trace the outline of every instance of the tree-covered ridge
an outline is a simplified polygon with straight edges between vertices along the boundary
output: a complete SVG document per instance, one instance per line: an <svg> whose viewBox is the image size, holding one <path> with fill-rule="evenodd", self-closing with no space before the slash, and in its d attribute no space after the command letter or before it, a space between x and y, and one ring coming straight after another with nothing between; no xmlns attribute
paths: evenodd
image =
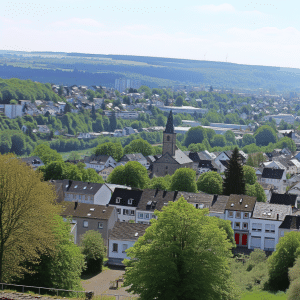
<svg viewBox="0 0 300 300"><path fill-rule="evenodd" d="M18 71L25 78L30 78L33 80L40 80L44 82L53 82L59 78L59 83L70 84L82 84L89 85L101 83L107 86L114 86L114 80L122 76L134 79L140 79L142 83L151 86L156 86L180 84L211 84L214 86L235 88L239 87L253 89L273 87L278 90L294 89L298 89L300 77L299 75L300 71L296 69L280 68L276 67L243 65L230 63L154 57L131 56L121 55L98 55L78 53L35 53L31 56L26 52L16 52L12 51L9 53L3 53L0 58L0 76L8 76L12 77ZM48 58L45 54L49 54Z"/></svg>
<svg viewBox="0 0 300 300"><path fill-rule="evenodd" d="M23 80L16 78L4 79L0 78L0 103L8 104L12 99L19 100L32 100L30 101L41 100L52 101L56 102L60 100L60 97L53 92L50 84L48 83L33 82L32 80Z"/></svg>

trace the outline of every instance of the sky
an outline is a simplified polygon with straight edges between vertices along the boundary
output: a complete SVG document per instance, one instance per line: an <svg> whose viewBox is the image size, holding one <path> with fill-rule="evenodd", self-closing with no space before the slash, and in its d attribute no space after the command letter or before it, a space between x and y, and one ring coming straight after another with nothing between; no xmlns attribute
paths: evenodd
<svg viewBox="0 0 300 300"><path fill-rule="evenodd" d="M173 1L155 0L111 0L107 1L75 0L60 0L44 1L38 0L8 1L0 1L0 50L74 52L100 54L114 54L165 57L228 62L242 64L300 68L300 41L299 0L279 0L257 1L235 0L221 1L215 0L205 1L199 0Z"/></svg>

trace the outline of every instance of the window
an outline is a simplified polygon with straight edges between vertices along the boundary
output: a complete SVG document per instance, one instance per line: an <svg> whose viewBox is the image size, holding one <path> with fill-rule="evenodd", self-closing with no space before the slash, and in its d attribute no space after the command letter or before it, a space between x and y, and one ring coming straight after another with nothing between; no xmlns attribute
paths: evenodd
<svg viewBox="0 0 300 300"><path fill-rule="evenodd" d="M118 252L118 244L117 243L113 243L113 250L111 251L115 252Z"/></svg>
<svg viewBox="0 0 300 300"><path fill-rule="evenodd" d="M88 221L83 221L83 227L87 228L88 226Z"/></svg>
<svg viewBox="0 0 300 300"><path fill-rule="evenodd" d="M125 253L126 249L127 251L128 245L127 244L123 244L122 247L122 253Z"/></svg>
<svg viewBox="0 0 300 300"><path fill-rule="evenodd" d="M235 229L239 229L240 227L240 222L235 222Z"/></svg>
<svg viewBox="0 0 300 300"><path fill-rule="evenodd" d="M152 219L156 219L156 217L153 213L151 216Z"/></svg>
<svg viewBox="0 0 300 300"><path fill-rule="evenodd" d="M133 201L133 199L129 199L128 201L128 205L132 205Z"/></svg>
<svg viewBox="0 0 300 300"><path fill-rule="evenodd" d="M102 222L98 222L98 227L99 229L103 229L103 223Z"/></svg>
<svg viewBox="0 0 300 300"><path fill-rule="evenodd" d="M143 213L139 213L138 216L140 219L143 219Z"/></svg>
<svg viewBox="0 0 300 300"><path fill-rule="evenodd" d="M119 197L116 198L116 203L120 203L121 198Z"/></svg>
<svg viewBox="0 0 300 300"><path fill-rule="evenodd" d="M94 197L92 196L90 196L90 201L93 201Z"/></svg>
<svg viewBox="0 0 300 300"><path fill-rule="evenodd" d="M167 136L167 141L170 141L170 136Z"/></svg>
<svg viewBox="0 0 300 300"><path fill-rule="evenodd" d="M78 195L78 199L81 200L81 195Z"/></svg>
<svg viewBox="0 0 300 300"><path fill-rule="evenodd" d="M119 207L117 210L117 214L121 214L121 209Z"/></svg>
<svg viewBox="0 0 300 300"><path fill-rule="evenodd" d="M150 217L149 213L146 213L145 215L145 219L149 219Z"/></svg>
<svg viewBox="0 0 300 300"><path fill-rule="evenodd" d="M243 223L243 229L246 230L248 229L248 223Z"/></svg>
<svg viewBox="0 0 300 300"><path fill-rule="evenodd" d="M236 218L241 218L241 212L237 211L236 214Z"/></svg>
<svg viewBox="0 0 300 300"><path fill-rule="evenodd" d="M262 230L262 224L257 223L253 223L252 225L252 229L253 231L257 231L258 232Z"/></svg>
<svg viewBox="0 0 300 300"><path fill-rule="evenodd" d="M265 226L265 232L267 232L274 233L275 231L275 225L267 224Z"/></svg>
<svg viewBox="0 0 300 300"><path fill-rule="evenodd" d="M246 218L244 219L249 218L249 213L244 213L244 218Z"/></svg>
<svg viewBox="0 0 300 300"><path fill-rule="evenodd" d="M197 202L195 205L196 210L197 209L199 208L199 204Z"/></svg>
<svg viewBox="0 0 300 300"><path fill-rule="evenodd" d="M233 211L229 211L229 218L233 218L233 214L234 215Z"/></svg>
<svg viewBox="0 0 300 300"><path fill-rule="evenodd" d="M129 213L130 212L126 209L123 210L123 215L128 215Z"/></svg>
<svg viewBox="0 0 300 300"><path fill-rule="evenodd" d="M271 231L270 229L271 233L275 233L275 225L271 225Z"/></svg>
<svg viewBox="0 0 300 300"><path fill-rule="evenodd" d="M131 216L134 216L135 215L135 211L133 210L131 210L130 213Z"/></svg>

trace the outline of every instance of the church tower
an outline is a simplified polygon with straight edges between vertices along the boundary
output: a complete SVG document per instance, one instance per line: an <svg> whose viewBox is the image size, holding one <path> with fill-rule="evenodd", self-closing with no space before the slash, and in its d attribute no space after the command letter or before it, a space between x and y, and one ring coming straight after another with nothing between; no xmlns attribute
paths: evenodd
<svg viewBox="0 0 300 300"><path fill-rule="evenodd" d="M176 146L176 134L174 131L173 118L172 109L169 114L167 122L165 131L163 133L163 150L162 155L168 153L172 156L176 155L175 154Z"/></svg>

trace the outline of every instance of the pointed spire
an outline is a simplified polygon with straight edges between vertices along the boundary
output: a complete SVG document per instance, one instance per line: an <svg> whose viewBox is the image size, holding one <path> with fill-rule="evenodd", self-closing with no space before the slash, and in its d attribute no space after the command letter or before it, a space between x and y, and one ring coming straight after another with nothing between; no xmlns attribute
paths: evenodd
<svg viewBox="0 0 300 300"><path fill-rule="evenodd" d="M172 134L174 133L174 129L173 118L172 110L170 110L170 111L167 122L165 131L164 132L164 133L168 133Z"/></svg>

